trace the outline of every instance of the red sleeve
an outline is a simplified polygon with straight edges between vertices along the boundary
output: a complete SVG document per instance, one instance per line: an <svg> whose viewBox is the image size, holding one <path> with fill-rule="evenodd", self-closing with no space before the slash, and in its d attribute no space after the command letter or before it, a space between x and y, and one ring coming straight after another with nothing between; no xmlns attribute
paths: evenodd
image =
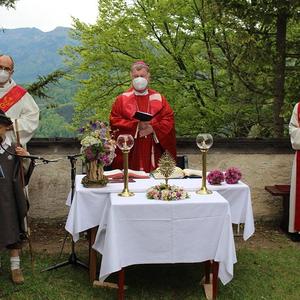
<svg viewBox="0 0 300 300"><path fill-rule="evenodd" d="M114 130L118 129L119 131L117 135L122 134L131 134L134 138L136 131L138 122L139 121L131 117L129 117L124 115L124 110L123 105L124 105L123 101L122 96L118 96L112 107L112 108L110 116L110 125L112 129L113 130Z"/></svg>
<svg viewBox="0 0 300 300"><path fill-rule="evenodd" d="M158 139L160 144L164 150L168 150L173 157L176 158L176 135L175 130L174 113L172 109L169 104L164 97L162 97L163 105L163 107L159 113L151 120L151 124Z"/></svg>

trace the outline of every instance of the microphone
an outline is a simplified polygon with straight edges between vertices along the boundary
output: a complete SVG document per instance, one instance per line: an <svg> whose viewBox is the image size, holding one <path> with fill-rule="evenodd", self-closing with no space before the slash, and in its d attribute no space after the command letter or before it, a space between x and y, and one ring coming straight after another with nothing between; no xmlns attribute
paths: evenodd
<svg viewBox="0 0 300 300"><path fill-rule="evenodd" d="M2 143L0 143L0 147L7 153L13 156L23 158L25 159L38 160L42 161L42 163L47 164L52 162L56 162L62 159L62 158L55 159L49 160L39 156L25 155L26 156L22 155L19 155L15 153L13 153L9 151L3 147Z"/></svg>

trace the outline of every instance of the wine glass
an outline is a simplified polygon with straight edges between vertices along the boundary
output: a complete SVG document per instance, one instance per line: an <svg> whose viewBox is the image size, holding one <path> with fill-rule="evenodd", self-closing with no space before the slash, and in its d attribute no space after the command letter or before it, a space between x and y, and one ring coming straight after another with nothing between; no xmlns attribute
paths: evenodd
<svg viewBox="0 0 300 300"><path fill-rule="evenodd" d="M122 151L125 150L125 151L128 150L128 151L133 147L134 143L134 138L129 134L122 134L118 136L117 141L117 145Z"/></svg>
<svg viewBox="0 0 300 300"><path fill-rule="evenodd" d="M123 166L124 172L123 170L124 176L124 187L122 192L117 195L124 197L129 197L134 195L134 193L130 192L128 186L128 156L131 148L133 147L134 143L134 138L129 134L123 134L118 136L117 141L117 146L119 147L123 154Z"/></svg>
<svg viewBox="0 0 300 300"><path fill-rule="evenodd" d="M205 195L213 193L211 191L207 189L206 184L206 166L207 168L206 156L208 151L212 145L213 143L213 138L211 134L203 133L205 134L198 134L196 138L196 143L197 145L200 149L202 156L202 185L200 189L201 190L196 191L197 194Z"/></svg>
<svg viewBox="0 0 300 300"><path fill-rule="evenodd" d="M198 134L196 138L196 141L197 145L200 149L201 150L208 151L206 150L210 149L213 144L213 138L211 134L203 133L205 134Z"/></svg>

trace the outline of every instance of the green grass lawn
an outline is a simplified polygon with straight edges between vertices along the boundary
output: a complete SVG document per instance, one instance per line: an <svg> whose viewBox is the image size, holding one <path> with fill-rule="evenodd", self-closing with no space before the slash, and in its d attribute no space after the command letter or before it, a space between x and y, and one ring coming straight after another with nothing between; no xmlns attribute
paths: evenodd
<svg viewBox="0 0 300 300"><path fill-rule="evenodd" d="M300 243L291 243L283 236L279 246L276 242L273 247L254 249L248 248L245 241L237 252L238 262L235 266L233 280L225 286L219 283L219 299L279 299L300 299ZM40 270L57 262L57 255L35 254L35 273L31 269L29 256L26 251L23 255L23 268L26 281L24 285L16 286L11 283L7 271L9 266L7 255L3 255L3 270L0 276L0 299L56 299L117 299L117 290L93 288L89 282L88 272L80 267L67 266L57 270L41 273ZM130 287L126 292L126 299L205 299L204 294L199 282L203 275L202 264L177 264L175 265L143 265L128 267L126 271L126 284ZM110 281L116 282L117 276L112 274Z"/></svg>

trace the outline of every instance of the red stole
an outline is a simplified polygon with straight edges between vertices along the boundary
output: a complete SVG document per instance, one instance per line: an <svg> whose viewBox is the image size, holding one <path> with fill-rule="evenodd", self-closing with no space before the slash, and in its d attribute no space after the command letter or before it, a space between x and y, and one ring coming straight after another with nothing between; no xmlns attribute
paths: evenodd
<svg viewBox="0 0 300 300"><path fill-rule="evenodd" d="M152 155L154 144L152 136L146 137L137 137L135 141L135 146L132 150L129 157L129 164L133 169L144 170L147 172L149 172L156 168L155 167L154 156L152 159ZM149 95L145 96L135 96L137 107L138 110L143 112L150 113L151 110L153 110L152 105L153 101L150 102ZM158 104L161 106L161 103Z"/></svg>
<svg viewBox="0 0 300 300"><path fill-rule="evenodd" d="M294 230L300 232L300 150L297 150L296 153L296 190L295 209L294 229ZM297 114L298 112L298 126L300 123L300 101L298 104Z"/></svg>
<svg viewBox="0 0 300 300"><path fill-rule="evenodd" d="M6 112L15 104L25 95L27 91L23 88L20 86L17 85L12 88L1 98L0 99L0 109L5 112Z"/></svg>

